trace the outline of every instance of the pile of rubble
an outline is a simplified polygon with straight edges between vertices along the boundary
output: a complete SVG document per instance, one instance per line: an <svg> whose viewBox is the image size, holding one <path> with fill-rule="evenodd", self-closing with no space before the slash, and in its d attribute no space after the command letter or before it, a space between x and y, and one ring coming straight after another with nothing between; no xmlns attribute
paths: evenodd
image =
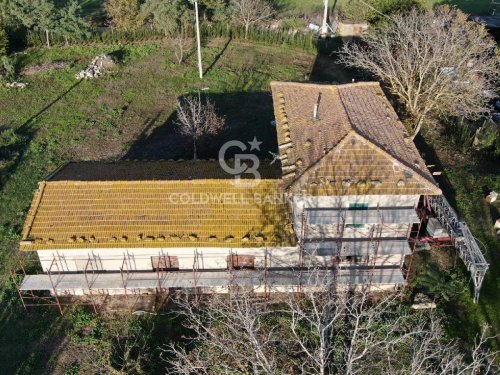
<svg viewBox="0 0 500 375"><path fill-rule="evenodd" d="M13 81L15 82L6 83L6 87L11 88L16 88L23 89L27 87L28 83Z"/></svg>
<svg viewBox="0 0 500 375"><path fill-rule="evenodd" d="M95 57L87 68L81 71L76 74L76 78L79 79L95 78L98 77L108 70L112 68L115 64L113 60L110 56L104 54Z"/></svg>

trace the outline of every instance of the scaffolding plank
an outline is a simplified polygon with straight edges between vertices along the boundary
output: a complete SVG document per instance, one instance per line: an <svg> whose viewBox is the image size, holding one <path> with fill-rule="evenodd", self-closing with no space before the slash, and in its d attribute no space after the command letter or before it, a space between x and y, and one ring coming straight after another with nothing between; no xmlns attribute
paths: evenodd
<svg viewBox="0 0 500 375"><path fill-rule="evenodd" d="M304 250L311 255L328 256L341 254L344 256L369 256L373 254L374 250L375 241L370 241L370 239L344 239L340 240L330 239L323 239L325 240L310 241L304 242ZM378 246L377 255L407 255L411 254L411 249L407 239L395 239L391 240L380 240Z"/></svg>
<svg viewBox="0 0 500 375"><path fill-rule="evenodd" d="M125 289L122 280L121 273L95 273L89 280L89 288L84 274L66 274L50 275L46 274L34 275L26 275L20 287L20 291L52 291L51 276L57 292L68 290L115 290L134 289L154 289L158 287L158 275L153 272L129 272L125 280ZM242 286L264 286L264 270L245 270L232 272L233 278L230 282L227 270L218 271L178 272L165 272L160 279L161 288L225 287L231 284ZM372 270L366 269L345 269L337 271L337 284L368 284L371 278L373 284L404 284L404 278L399 268L385 268ZM311 276L334 277L335 273L331 271L323 271L315 272L307 271L299 272L295 270L268 270L267 275L267 283L272 286L282 286L307 285L311 283Z"/></svg>

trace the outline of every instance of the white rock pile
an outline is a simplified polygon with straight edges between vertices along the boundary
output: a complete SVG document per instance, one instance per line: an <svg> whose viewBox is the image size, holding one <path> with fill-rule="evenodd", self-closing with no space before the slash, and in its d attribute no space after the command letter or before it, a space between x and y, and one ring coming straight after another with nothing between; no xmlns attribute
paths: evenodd
<svg viewBox="0 0 500 375"><path fill-rule="evenodd" d="M110 56L104 54L95 57L87 68L77 73L76 76L77 79L83 79L96 78L103 74L106 71L112 68L115 64L113 60Z"/></svg>
<svg viewBox="0 0 500 375"><path fill-rule="evenodd" d="M27 87L28 83L23 82L19 82L15 81L14 82L6 83L6 87L11 88L16 88L23 89Z"/></svg>

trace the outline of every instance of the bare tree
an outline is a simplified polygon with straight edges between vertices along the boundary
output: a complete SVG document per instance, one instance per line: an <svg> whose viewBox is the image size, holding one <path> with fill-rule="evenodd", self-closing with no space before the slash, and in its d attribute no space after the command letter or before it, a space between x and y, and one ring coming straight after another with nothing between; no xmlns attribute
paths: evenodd
<svg viewBox="0 0 500 375"><path fill-rule="evenodd" d="M188 38L187 40L185 33L183 25L182 27L181 25L180 29L175 35L172 39L174 50L174 52L177 64L180 65L184 62L185 56L186 51L188 47Z"/></svg>
<svg viewBox="0 0 500 375"><path fill-rule="evenodd" d="M231 0L230 2L231 12L234 16L237 22L243 25L245 29L245 39L247 39L250 26L252 26L273 16L274 10L272 6L268 0Z"/></svg>
<svg viewBox="0 0 500 375"><path fill-rule="evenodd" d="M191 137L193 144L193 150L194 160L197 160L197 142L199 138L205 135L213 135L218 133L223 127L225 122L224 118L218 115L213 104L208 98L204 102L202 99L200 93L196 96L188 96L179 100L177 106L177 119L176 123L179 127L181 133Z"/></svg>
<svg viewBox="0 0 500 375"><path fill-rule="evenodd" d="M278 364L274 352L277 336L273 329L266 331L264 322L271 313L265 304L260 303L248 294L242 294L232 299L222 296L214 296L209 300L196 306L188 298L184 298L179 301L179 312L186 322L186 327L194 333L193 341L199 345L188 354L185 349L170 345L169 352L175 356L170 363L172 374L216 374L237 372L241 373L270 374L277 372Z"/></svg>
<svg viewBox="0 0 500 375"><path fill-rule="evenodd" d="M457 9L446 6L440 6L430 10L421 10L415 8L408 12L393 15L363 36L362 43L344 45L342 59L347 66L366 70L385 83L395 97L404 105L412 120L413 140L431 114L441 114L466 117L472 119L482 116L489 111L489 90L493 90L500 73L499 55L496 51L496 44L483 25L468 20L468 16Z"/></svg>
<svg viewBox="0 0 500 375"><path fill-rule="evenodd" d="M493 373L498 370L496 360L498 353L486 350L485 345L488 339L484 330L469 353L458 342L447 339L441 322L435 315L411 310L401 305L399 293L373 295L367 291L350 291L345 288L335 290L335 282L325 272L321 272L310 285L301 289L301 293L284 293L275 296L274 302L265 302L249 293L238 294L232 298L221 296L212 296L203 300L200 305L193 305L187 297L180 300L179 305L180 315L184 317L185 325L194 334L190 339L190 350L172 345L165 351L169 356L170 373L179 374L223 374L235 373L278 374L288 373L301 374L327 374L336 373L349 375L373 373L400 374L460 374Z"/></svg>
<svg viewBox="0 0 500 375"><path fill-rule="evenodd" d="M285 295L286 312L289 316L289 322L287 326L291 333L291 344L300 359L295 365L304 374L318 374L322 375L332 373L334 369L332 358L339 349L336 337L339 327L342 323L342 318L345 314L346 302L348 298L346 291L335 291L333 274L329 272L311 272L306 283L313 286L303 288L301 294L298 299L296 294L290 292ZM321 286L320 291L317 286Z"/></svg>

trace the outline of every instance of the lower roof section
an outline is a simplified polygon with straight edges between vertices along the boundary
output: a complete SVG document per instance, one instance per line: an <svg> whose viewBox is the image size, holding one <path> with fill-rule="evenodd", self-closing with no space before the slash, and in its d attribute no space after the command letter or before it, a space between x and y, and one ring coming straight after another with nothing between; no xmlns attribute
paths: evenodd
<svg viewBox="0 0 500 375"><path fill-rule="evenodd" d="M184 288L204 287L223 288L231 286L262 286L266 283L270 287L281 287L302 285L308 286L325 284L335 279L338 284L347 285L358 285L367 284L390 285L403 284L404 280L401 270L397 268L380 268L376 269L343 269L336 271L329 270L315 271L279 270L233 270L230 276L227 270L188 272L177 271L162 273L159 280L157 272L131 272L125 275L123 281L120 273L70 274L56 274L51 276L47 274L33 275L27 275L22 282L20 291L52 291L56 289L57 293L74 290L93 291L116 291L126 289Z"/></svg>
<svg viewBox="0 0 500 375"><path fill-rule="evenodd" d="M288 199L280 187L279 180L273 179L247 180L235 180L231 174L224 178L205 178L179 179L180 170L177 162L138 163L118 164L113 175L113 165L101 166L94 171L84 162L85 168L76 164L67 167L41 183L35 195L23 229L20 249L27 251L50 249L134 248L213 247L247 248L296 245L293 231ZM192 173L204 176L203 169L214 168L213 163L193 163ZM153 169L150 180L141 180L147 173L148 168ZM105 174L118 179L103 180ZM157 179L162 169L164 179ZM179 172L170 175L175 166ZM128 176L129 180L119 180Z"/></svg>

